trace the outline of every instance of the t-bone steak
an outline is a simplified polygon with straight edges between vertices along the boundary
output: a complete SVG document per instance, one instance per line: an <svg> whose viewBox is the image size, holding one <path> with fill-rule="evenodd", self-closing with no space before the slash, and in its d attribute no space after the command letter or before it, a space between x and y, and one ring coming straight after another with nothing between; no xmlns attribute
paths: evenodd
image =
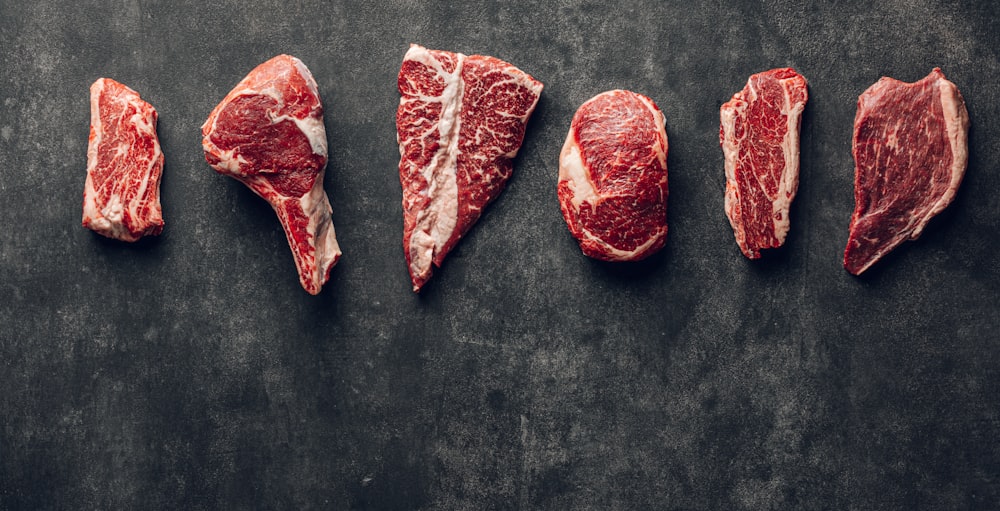
<svg viewBox="0 0 1000 511"><path fill-rule="evenodd" d="M799 178L799 141L801 117L808 98L806 79L792 68L779 68L751 75L742 91L738 92L720 108L720 142L724 156L726 181L725 212L733 229L737 244L746 258L757 259L761 257L761 250L783 246L790 226L789 210L797 190Z"/></svg>
<svg viewBox="0 0 1000 511"><path fill-rule="evenodd" d="M854 126L853 151L855 162L855 206L844 256L844 267L852 274L859 275L905 240L918 238L929 220L951 203L961 183L967 166L969 117L962 96L956 86L945 78L940 69L935 68L928 76L914 83L905 83L885 76L860 95Z"/></svg>
<svg viewBox="0 0 1000 511"><path fill-rule="evenodd" d="M492 57L432 50L413 44L405 54L398 77L398 88L401 96L396 118L400 158L399 169L403 195L404 230L403 241L405 256L414 291L419 291L432 275L432 265L440 267L445 257L479 218L484 208L500 194L512 173L512 161L522 144L526 124L539 99L543 84L509 63Z"/></svg>
<svg viewBox="0 0 1000 511"><path fill-rule="evenodd" d="M609 261L637 261L649 256L664 247L667 233L668 172L667 167L668 140L665 129L665 117L654 101L643 95L624 90L612 90L600 94L583 103L574 115L559 161L558 195L562 212L571 233L577 239L584 254L593 258Z"/></svg>
<svg viewBox="0 0 1000 511"><path fill-rule="evenodd" d="M133 243L145 235L159 235L164 225L160 202L160 181L164 159L156 133L157 111L133 90L109 78L100 78L90 86L91 118L89 138L87 172L84 191L82 225L104 236Z"/></svg>
<svg viewBox="0 0 1000 511"><path fill-rule="evenodd" d="M272 206L283 227L296 264L301 284L309 294L318 294L341 254L331 216L332 210L322 184L327 160L327 145L322 106L316 82L308 69L299 59L281 54L256 67L215 107L202 127L203 145L206 160L217 172L238 179Z"/></svg>

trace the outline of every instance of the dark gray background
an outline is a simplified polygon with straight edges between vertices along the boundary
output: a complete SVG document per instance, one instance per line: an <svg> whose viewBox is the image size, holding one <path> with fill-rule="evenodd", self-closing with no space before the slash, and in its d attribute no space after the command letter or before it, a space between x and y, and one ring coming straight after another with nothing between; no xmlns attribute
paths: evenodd
<svg viewBox="0 0 1000 511"><path fill-rule="evenodd" d="M5 509L997 509L1000 505L1000 254L1000 127L1000 16L992 2L905 0L803 6L775 1L455 2L80 2L0 1L0 508ZM396 73L410 41L432 48L499 56L546 84L508 187L418 297L411 292L401 246L401 212L395 139ZM279 53L295 54L313 70L325 104L330 156L326 185L344 255L320 297L301 290L283 233L266 202L204 164L199 127L213 106L254 66ZM925 232L858 279L840 267L853 201L852 126L857 95L883 75L915 81L939 65L964 93L972 121L969 170L956 200ZM605 264L583 257L562 220L555 194L558 156L570 118L580 102L613 87L650 95L665 112L670 145L670 232L665 250L641 264ZM718 108L756 71L791 65L808 77L811 91L802 126L801 183L786 247L752 263L739 253L723 211L724 170L718 142ZM165 233L133 245L106 240L80 227L89 115L88 85L103 75L136 88L160 113L159 135L166 158L162 186Z"/></svg>

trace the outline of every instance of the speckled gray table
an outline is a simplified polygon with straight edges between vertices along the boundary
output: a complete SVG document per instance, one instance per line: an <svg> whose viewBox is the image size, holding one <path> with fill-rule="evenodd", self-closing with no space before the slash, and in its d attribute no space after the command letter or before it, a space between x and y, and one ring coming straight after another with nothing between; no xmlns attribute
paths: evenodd
<svg viewBox="0 0 1000 511"><path fill-rule="evenodd" d="M297 1L59 2L0 2L0 463L0 509L1000 509L1000 127L1000 14L992 2L893 1L818 3L699 1L669 2L337 2ZM401 248L401 213L394 126L397 68L410 41L439 49L495 55L516 64L546 84L508 188L418 297L410 291ZM300 289L283 233L269 207L239 183L213 173L202 159L199 127L213 106L254 66L277 53L295 54L313 70L326 106L330 159L326 183L344 256L320 297ZM923 234L859 279L839 266L853 204L852 125L857 95L883 75L914 81L939 65L965 94L972 122L970 166L958 198ZM562 221L555 195L559 151L574 108L595 93L624 87L652 96L666 113L670 146L670 235L662 253L637 265L602 264L583 258ZM803 123L801 183L787 246L755 263L740 255L723 212L723 174L717 109L754 71L793 65L811 81ZM138 89L160 112L159 132L166 159L162 189L165 233L132 246L103 239L79 227L89 113L87 87L104 75Z"/></svg>

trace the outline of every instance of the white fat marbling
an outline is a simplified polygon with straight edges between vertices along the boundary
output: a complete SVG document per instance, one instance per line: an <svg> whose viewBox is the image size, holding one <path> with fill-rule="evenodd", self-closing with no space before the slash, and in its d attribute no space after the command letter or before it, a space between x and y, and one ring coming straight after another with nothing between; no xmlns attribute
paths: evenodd
<svg viewBox="0 0 1000 511"><path fill-rule="evenodd" d="M454 72L447 72L426 48L413 44L405 55L404 60L419 62L431 69L446 83L441 96L418 96L417 101L442 104L442 111L438 125L439 149L428 165L420 170L429 187L425 191L430 200L427 208L418 213L414 230L410 238L410 270L413 275L422 275L429 271L435 254L440 250L453 234L457 226L458 206L457 162L459 152L458 143L461 119L461 105L465 86L461 78L461 71L465 56L456 53L457 62Z"/></svg>

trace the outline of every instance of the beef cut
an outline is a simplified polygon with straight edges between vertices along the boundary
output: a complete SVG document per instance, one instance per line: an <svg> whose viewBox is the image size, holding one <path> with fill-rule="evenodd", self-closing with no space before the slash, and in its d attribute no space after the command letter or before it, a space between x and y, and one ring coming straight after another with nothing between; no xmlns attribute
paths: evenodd
<svg viewBox="0 0 1000 511"><path fill-rule="evenodd" d="M885 76L860 95L854 126L853 153L855 160L855 206L844 256L844 267L852 274L859 275L905 240L918 238L929 220L951 203L961 183L967 166L969 117L962 96L956 86L945 78L940 69L935 68L928 76L914 83L905 83Z"/></svg>
<svg viewBox="0 0 1000 511"><path fill-rule="evenodd" d="M316 82L308 69L298 58L280 54L256 67L215 107L202 127L203 145L206 160L217 172L238 179L273 207L286 234L303 288L311 294L318 294L341 254L334 230L331 206L322 185L328 156L322 106Z"/></svg>
<svg viewBox="0 0 1000 511"><path fill-rule="evenodd" d="M575 113L559 161L558 195L562 213L572 235L577 239L584 254L593 258L609 261L635 261L650 256L665 245L667 230L668 173L667 168L668 141L665 129L665 117L657 105L649 97L626 90L612 90L600 94L583 103Z"/></svg>
<svg viewBox="0 0 1000 511"><path fill-rule="evenodd" d="M109 78L100 78L90 86L91 120L88 151L87 174L84 191L82 225L104 236L132 243L146 235L159 235L164 225L160 202L160 181L164 159L156 133L157 113L153 106L141 99L137 92Z"/></svg>
<svg viewBox="0 0 1000 511"><path fill-rule="evenodd" d="M733 229L737 244L744 255L751 260L761 258L760 250L781 247L785 240L790 226L789 209L797 191L799 179L799 141L801 117L808 98L806 79L792 68L779 68L751 75L742 91L738 92L720 108L720 142L724 156L726 181L725 212Z"/></svg>
<svg viewBox="0 0 1000 511"><path fill-rule="evenodd" d="M526 124L539 98L544 85L513 65L493 57L427 49L414 43L405 54L398 77L398 88L401 95L396 117L398 142L401 157L399 165L404 223L403 243L405 256L414 291L419 291L432 275L432 265L440 267L445 257L479 218L484 208L500 194L512 173L512 161L522 144Z"/></svg>

